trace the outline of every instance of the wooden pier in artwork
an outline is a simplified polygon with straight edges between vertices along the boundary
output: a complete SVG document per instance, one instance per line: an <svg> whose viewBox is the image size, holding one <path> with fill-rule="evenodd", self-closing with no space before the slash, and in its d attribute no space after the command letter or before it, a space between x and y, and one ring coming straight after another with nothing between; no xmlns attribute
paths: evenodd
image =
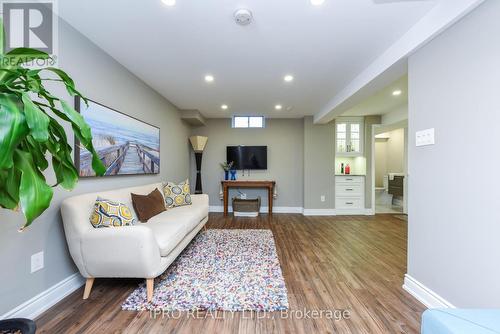
<svg viewBox="0 0 500 334"><path fill-rule="evenodd" d="M110 147L97 152L101 160L107 168L105 175L130 174L149 174L158 173L160 168L160 161L159 157L151 152L158 152L158 151L136 142L127 142L127 143ZM86 172L91 172L91 157L89 152L85 152L80 158L80 176L88 176Z"/></svg>

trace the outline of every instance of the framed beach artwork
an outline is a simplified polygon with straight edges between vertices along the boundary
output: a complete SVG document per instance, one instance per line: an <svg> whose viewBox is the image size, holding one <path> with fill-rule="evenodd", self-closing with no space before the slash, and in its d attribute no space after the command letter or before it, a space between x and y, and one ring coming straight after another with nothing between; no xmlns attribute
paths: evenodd
<svg viewBox="0 0 500 334"><path fill-rule="evenodd" d="M93 144L97 152L107 169L105 175L109 176L116 175L127 175L158 174L160 170L160 129L154 126L88 99L88 105L78 96L75 100L75 108L90 126L93 138ZM79 141L75 137L75 163L80 177L91 177L96 175L91 167L91 153L80 145Z"/></svg>

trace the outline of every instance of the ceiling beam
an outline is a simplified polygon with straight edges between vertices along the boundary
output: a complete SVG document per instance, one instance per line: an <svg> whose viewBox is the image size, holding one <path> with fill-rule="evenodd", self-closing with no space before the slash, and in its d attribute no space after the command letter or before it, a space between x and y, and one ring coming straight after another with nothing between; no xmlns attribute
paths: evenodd
<svg viewBox="0 0 500 334"><path fill-rule="evenodd" d="M480 5L485 0L441 0L430 11L396 42L327 103L314 117L314 123L319 124L328 123L347 110L378 91L397 79L407 72L407 58L414 52Z"/></svg>

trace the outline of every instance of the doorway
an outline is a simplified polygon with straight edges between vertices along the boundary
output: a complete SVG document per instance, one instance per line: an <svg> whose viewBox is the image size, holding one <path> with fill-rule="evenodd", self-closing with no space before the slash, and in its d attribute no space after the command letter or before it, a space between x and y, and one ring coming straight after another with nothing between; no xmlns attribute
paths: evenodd
<svg viewBox="0 0 500 334"><path fill-rule="evenodd" d="M372 159L373 172L372 177L373 181L372 197L373 209L376 214L407 214L407 145L408 141L407 130L407 121L403 121L395 124L387 125L374 125L372 143L373 150Z"/></svg>

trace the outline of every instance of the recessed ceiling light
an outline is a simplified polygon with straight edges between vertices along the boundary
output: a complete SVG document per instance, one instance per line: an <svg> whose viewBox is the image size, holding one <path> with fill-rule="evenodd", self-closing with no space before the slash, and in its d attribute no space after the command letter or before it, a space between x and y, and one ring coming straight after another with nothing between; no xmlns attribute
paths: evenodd
<svg viewBox="0 0 500 334"><path fill-rule="evenodd" d="M320 6L321 5L324 3L324 0L310 0L312 5L316 6Z"/></svg>
<svg viewBox="0 0 500 334"><path fill-rule="evenodd" d="M402 91L400 90L396 90L392 92L393 97L394 96L398 96L402 94Z"/></svg>
<svg viewBox="0 0 500 334"><path fill-rule="evenodd" d="M176 4L176 0L162 0L163 3L168 6L174 6Z"/></svg>
<svg viewBox="0 0 500 334"><path fill-rule="evenodd" d="M287 82L292 82L294 79L293 75L287 75L284 77L284 81Z"/></svg>
<svg viewBox="0 0 500 334"><path fill-rule="evenodd" d="M226 110L228 109L228 105L224 104L222 106L221 104L221 109Z"/></svg>
<svg viewBox="0 0 500 334"><path fill-rule="evenodd" d="M275 105L275 109L277 110L281 110L282 109L282 105L278 104L279 105Z"/></svg>
<svg viewBox="0 0 500 334"><path fill-rule="evenodd" d="M213 82L214 80L214 76L210 75L206 75L205 77L205 81L208 82Z"/></svg>

